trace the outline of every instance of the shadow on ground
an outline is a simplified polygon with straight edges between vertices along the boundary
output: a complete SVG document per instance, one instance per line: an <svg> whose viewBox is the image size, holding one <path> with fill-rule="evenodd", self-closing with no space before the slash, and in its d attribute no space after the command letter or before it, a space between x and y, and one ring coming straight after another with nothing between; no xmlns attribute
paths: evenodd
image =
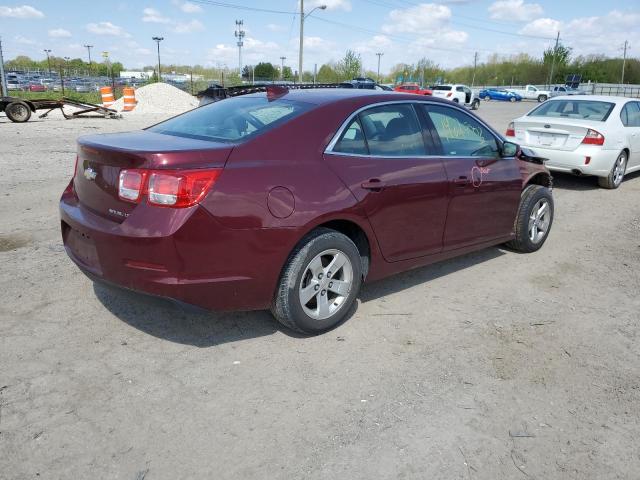
<svg viewBox="0 0 640 480"><path fill-rule="evenodd" d="M177 343L191 345L201 348L213 347L222 344L271 335L279 331L289 336L302 339L303 336L281 326L268 311L242 312L211 312L175 303L169 300L145 295L94 281L94 292L100 302L119 319L137 329L155 337ZM504 254L499 248L491 248L401 274L365 286L359 298L363 302L371 301L467 268L498 257ZM342 323L346 322L357 312L357 301L346 316Z"/></svg>
<svg viewBox="0 0 640 480"><path fill-rule="evenodd" d="M598 183L597 177L593 176L577 176L569 174L557 172L553 172L553 184L554 188L577 191L596 190L601 188ZM622 185L624 186L624 182L632 181L636 179L640 178L640 172L636 172L625 175L624 180Z"/></svg>

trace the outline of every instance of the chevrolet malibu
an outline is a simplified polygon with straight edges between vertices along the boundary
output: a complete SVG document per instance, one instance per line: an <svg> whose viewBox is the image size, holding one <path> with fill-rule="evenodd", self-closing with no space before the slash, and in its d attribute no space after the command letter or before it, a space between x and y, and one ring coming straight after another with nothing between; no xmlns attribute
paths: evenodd
<svg viewBox="0 0 640 480"><path fill-rule="evenodd" d="M513 249L529 253L541 248L552 226L554 208L550 176L541 159L507 141L476 116L450 101L390 92L333 89L297 90L271 86L267 92L240 96L207 105L141 131L80 137L74 174L60 201L62 237L68 256L92 279L214 310L269 309L284 326L308 334L321 333L342 321L351 309L362 283L505 242Z"/></svg>
<svg viewBox="0 0 640 480"><path fill-rule="evenodd" d="M550 170L581 175L592 175L598 177L599 184L602 188L613 189L620 187L625 174L640 170L640 101L623 97L582 95L574 96L555 97L510 123L506 132L507 138L533 150L539 155L549 159L546 164Z"/></svg>

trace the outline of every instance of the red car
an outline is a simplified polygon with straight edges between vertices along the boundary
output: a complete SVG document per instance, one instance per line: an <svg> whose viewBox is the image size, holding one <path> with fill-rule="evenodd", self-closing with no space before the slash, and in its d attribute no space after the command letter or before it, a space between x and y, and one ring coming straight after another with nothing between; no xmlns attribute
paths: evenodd
<svg viewBox="0 0 640 480"><path fill-rule="evenodd" d="M470 112L445 100L419 99L414 95L366 90L326 89L289 91L279 86L268 92L240 96L209 104L141 131L80 137L74 174L60 201L62 237L68 255L90 277L142 292L167 297L213 310L268 309L286 326L308 334L323 332L344 320L357 296L362 283L505 242L517 250L529 252L539 249L548 236L553 217L551 176L540 160L527 155Z"/></svg>
<svg viewBox="0 0 640 480"><path fill-rule="evenodd" d="M33 83L28 86L28 91L33 92L46 92L46 86L39 84Z"/></svg>
<svg viewBox="0 0 640 480"><path fill-rule="evenodd" d="M402 93L409 93L421 95L431 95L433 94L432 90L428 89L424 89L420 87L417 83L407 83L399 85L394 87L394 91Z"/></svg>

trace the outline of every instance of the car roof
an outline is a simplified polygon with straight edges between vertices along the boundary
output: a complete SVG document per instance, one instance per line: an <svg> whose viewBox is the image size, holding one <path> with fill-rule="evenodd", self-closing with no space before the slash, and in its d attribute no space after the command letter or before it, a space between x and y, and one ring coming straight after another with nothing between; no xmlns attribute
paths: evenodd
<svg viewBox="0 0 640 480"><path fill-rule="evenodd" d="M557 96L547 101L565 100L580 101L590 100L597 101L602 101L612 103L621 104L630 101L635 100L632 98L619 96L599 95L580 95L578 98L574 95L564 95L560 96Z"/></svg>
<svg viewBox="0 0 640 480"><path fill-rule="evenodd" d="M450 101L429 96L427 97L418 96L414 94L391 91L360 89L332 88L319 88L317 89L293 89L278 97L287 100L297 101L314 104L319 106L346 101L350 101L354 99L360 99L362 104L375 103L389 101L400 101L407 100L412 101L425 100L446 103ZM263 92L245 95L247 97L263 97L267 94Z"/></svg>

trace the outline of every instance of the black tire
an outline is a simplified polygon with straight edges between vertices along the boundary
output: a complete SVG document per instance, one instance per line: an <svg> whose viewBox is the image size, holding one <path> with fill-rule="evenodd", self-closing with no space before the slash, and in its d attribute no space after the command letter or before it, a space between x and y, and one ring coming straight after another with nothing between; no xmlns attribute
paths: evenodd
<svg viewBox="0 0 640 480"><path fill-rule="evenodd" d="M357 247L348 237L336 231L325 228L318 228L304 237L290 255L283 270L271 308L272 315L283 325L297 332L314 335L324 332L336 326L343 320L350 310L360 290L362 283L363 260ZM319 255L328 250L337 250L348 258L352 271L351 288L335 312L328 317L323 319L314 318L307 313L303 307L300 295L300 289L308 274L307 269L312 261ZM327 291L327 301L331 292L323 287L321 291ZM327 276L323 281L327 282Z"/></svg>
<svg viewBox="0 0 640 480"><path fill-rule="evenodd" d="M455 103L459 103L459 102L458 98L454 98L453 101Z"/></svg>
<svg viewBox="0 0 640 480"><path fill-rule="evenodd" d="M553 223L554 207L553 197L550 190L544 186L536 185L528 185L522 193L520 203L514 224L515 238L511 241L507 243L508 247L514 250L525 253L530 253L539 250L547 239ZM545 202L548 206L548 223L543 235L532 240L530 236L530 221L534 208L540 207L540 202Z"/></svg>
<svg viewBox="0 0 640 480"><path fill-rule="evenodd" d="M490 101L491 99L491 97L487 95L487 96L484 97L485 102L486 101Z"/></svg>
<svg viewBox="0 0 640 480"><path fill-rule="evenodd" d="M472 101L471 109L474 110L478 110L480 106L480 100L478 99L474 99L473 103Z"/></svg>
<svg viewBox="0 0 640 480"><path fill-rule="evenodd" d="M547 100L547 95L539 95L537 99L539 103L541 103Z"/></svg>
<svg viewBox="0 0 640 480"><path fill-rule="evenodd" d="M626 170L628 158L626 151L622 151L616 159L612 168L607 177L598 177L598 183L601 188L610 189L617 189L621 184ZM621 160L622 162L621 168L622 172L618 177L616 168Z"/></svg>
<svg viewBox="0 0 640 480"><path fill-rule="evenodd" d="M514 102L516 102L516 98L513 96L512 95L509 99L509 101L513 103Z"/></svg>
<svg viewBox="0 0 640 480"><path fill-rule="evenodd" d="M22 123L27 122L30 118L31 114L31 110L29 106L26 102L20 101L16 101L8 104L5 108L5 113L8 118L13 122L18 123Z"/></svg>

